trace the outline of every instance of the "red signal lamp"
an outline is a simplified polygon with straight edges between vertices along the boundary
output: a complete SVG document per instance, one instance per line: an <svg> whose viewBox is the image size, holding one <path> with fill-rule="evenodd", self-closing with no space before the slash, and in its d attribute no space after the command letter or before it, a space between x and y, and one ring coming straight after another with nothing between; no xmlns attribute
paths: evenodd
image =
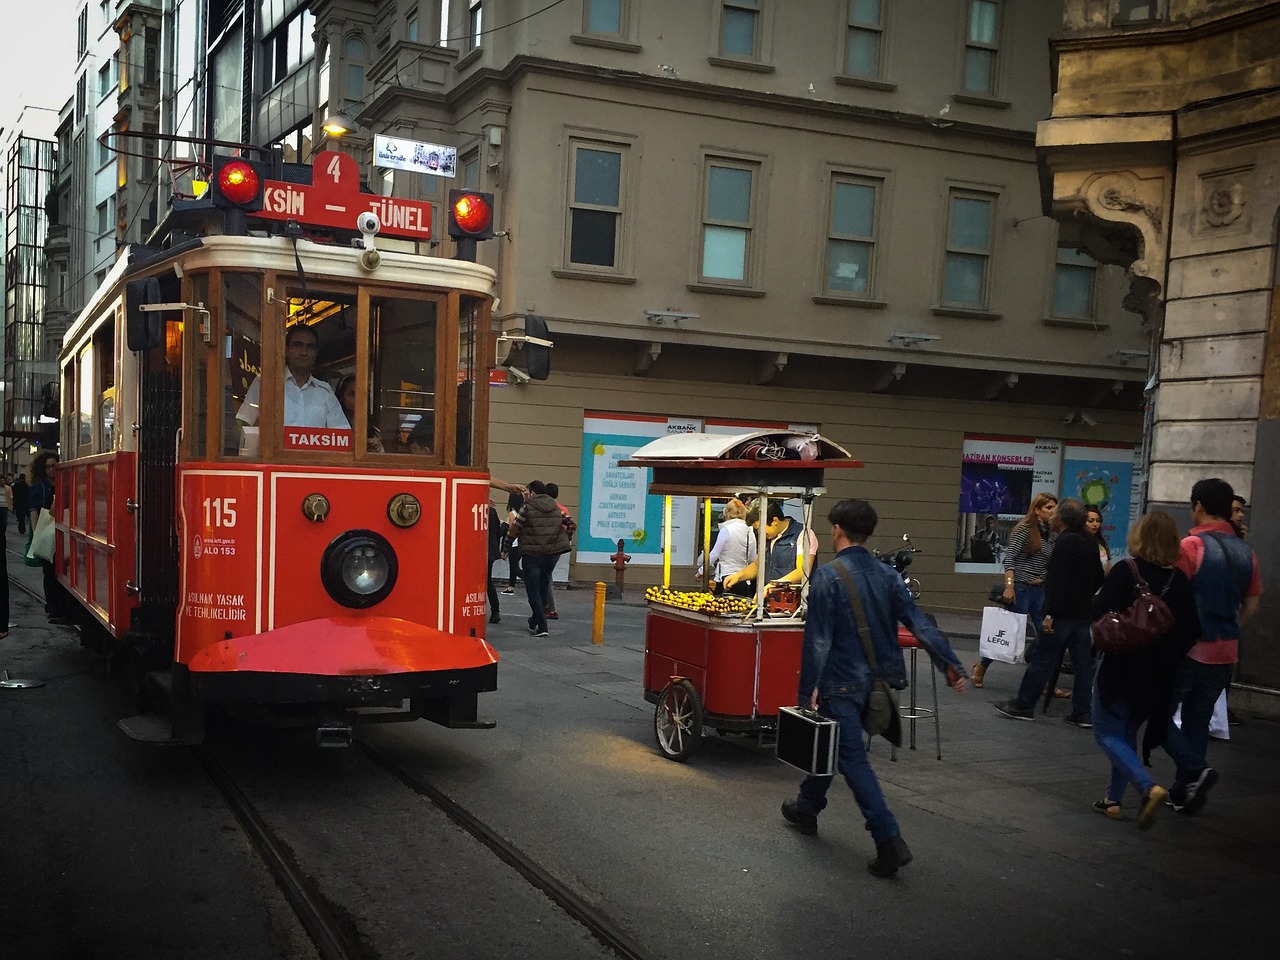
<svg viewBox="0 0 1280 960"><path fill-rule="evenodd" d="M493 236L493 194L471 191L451 190L449 198L450 208L448 230L450 237L454 239L468 239L477 240L488 239Z"/></svg>
<svg viewBox="0 0 1280 960"><path fill-rule="evenodd" d="M211 199L214 206L223 209L238 209L248 212L256 212L262 208L264 181L264 170L260 162L237 156L233 157L215 157L210 190Z"/></svg>
<svg viewBox="0 0 1280 960"><path fill-rule="evenodd" d="M245 161L232 161L223 166L219 174L218 189L227 199L239 205L245 204L253 201L261 187L261 180L256 170Z"/></svg>

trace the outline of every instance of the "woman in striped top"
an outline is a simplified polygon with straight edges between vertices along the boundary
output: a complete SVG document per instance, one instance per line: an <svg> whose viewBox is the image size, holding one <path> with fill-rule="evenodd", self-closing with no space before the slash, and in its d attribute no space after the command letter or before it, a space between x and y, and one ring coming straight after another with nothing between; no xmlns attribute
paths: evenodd
<svg viewBox="0 0 1280 960"><path fill-rule="evenodd" d="M1028 514L1013 528L1004 555L1005 583L1004 598L1015 612L1027 614L1035 639L1039 639L1039 632L1043 618L1045 573L1053 545L1049 524L1057 505L1057 499L1053 494L1039 493L1034 496ZM984 685L984 673L993 661L989 658L983 658L971 668L973 686L980 688Z"/></svg>

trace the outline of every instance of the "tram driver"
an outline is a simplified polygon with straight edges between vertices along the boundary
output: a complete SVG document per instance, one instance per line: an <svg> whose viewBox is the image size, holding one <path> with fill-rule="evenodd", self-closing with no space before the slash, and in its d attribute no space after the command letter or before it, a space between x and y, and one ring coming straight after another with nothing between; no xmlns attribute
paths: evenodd
<svg viewBox="0 0 1280 960"><path fill-rule="evenodd" d="M350 424L337 397L328 383L313 376L319 350L319 336L312 327L300 323L289 327L285 334L286 373L284 383L284 424L288 426L350 429ZM258 424L260 399L260 377L255 377L235 417L250 427Z"/></svg>

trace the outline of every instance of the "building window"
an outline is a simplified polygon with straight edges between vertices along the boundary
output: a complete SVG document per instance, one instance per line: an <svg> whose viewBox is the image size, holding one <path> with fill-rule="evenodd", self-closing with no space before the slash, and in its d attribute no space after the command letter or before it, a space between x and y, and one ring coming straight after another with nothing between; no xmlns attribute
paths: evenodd
<svg viewBox="0 0 1280 960"><path fill-rule="evenodd" d="M1056 317L1088 320L1094 318L1094 292L1098 265L1094 259L1082 251L1058 248L1055 271L1052 315Z"/></svg>
<svg viewBox="0 0 1280 960"><path fill-rule="evenodd" d="M826 253L825 292L834 295L870 295L873 290L877 212L880 181L861 178L837 177L832 180L829 226Z"/></svg>
<svg viewBox="0 0 1280 960"><path fill-rule="evenodd" d="M98 94L100 98L107 96L110 93L112 84L111 79L111 65L109 61L101 67L98 74Z"/></svg>
<svg viewBox="0 0 1280 960"><path fill-rule="evenodd" d="M416 10L412 10L406 17L405 28L405 39L410 42L417 42L418 38L418 14Z"/></svg>
<svg viewBox="0 0 1280 960"><path fill-rule="evenodd" d="M157 28L147 27L144 32L144 77L143 82L149 84L158 84L160 73L160 32Z"/></svg>
<svg viewBox="0 0 1280 960"><path fill-rule="evenodd" d="M943 305L974 309L986 308L993 239L992 229L996 198L992 195L953 190L949 197L946 255L941 300Z"/></svg>
<svg viewBox="0 0 1280 960"><path fill-rule="evenodd" d="M720 54L724 56L758 59L759 55L760 17L760 0L724 0L721 15L720 46Z"/></svg>
<svg viewBox="0 0 1280 960"><path fill-rule="evenodd" d="M1127 23L1141 23L1159 20L1162 14L1158 0L1117 0L1113 22L1118 24Z"/></svg>
<svg viewBox="0 0 1280 960"><path fill-rule="evenodd" d="M848 15L844 70L848 75L864 77L878 77L881 72L881 50L883 31L883 0L848 0Z"/></svg>
<svg viewBox="0 0 1280 960"><path fill-rule="evenodd" d="M367 48L363 39L359 37L352 37L347 40L344 49L347 69L346 100L361 100L364 95L365 65L364 61L367 55Z"/></svg>
<svg viewBox="0 0 1280 960"><path fill-rule="evenodd" d="M624 169L624 151L608 145L576 143L572 145L569 223L568 262L574 265L614 268L619 267L623 209L622 192Z"/></svg>
<svg viewBox="0 0 1280 960"><path fill-rule="evenodd" d="M282 160L286 163L307 163L311 160L313 131L311 123L307 123L287 133L273 145L281 148Z"/></svg>
<svg viewBox="0 0 1280 960"><path fill-rule="evenodd" d="M110 229L108 203L105 201L96 207L97 216L97 231L99 236L105 236Z"/></svg>
<svg viewBox="0 0 1280 960"><path fill-rule="evenodd" d="M80 9L77 20L77 59L81 58L85 55L87 48L88 24L87 25L88 8L87 6Z"/></svg>
<svg viewBox="0 0 1280 960"><path fill-rule="evenodd" d="M996 88L996 74L1000 17L999 0L969 0L966 47L965 45L962 87L963 92L978 95L994 95Z"/></svg>
<svg viewBox="0 0 1280 960"><path fill-rule="evenodd" d="M480 185L480 167L478 151L473 151L460 158L460 187L464 189L478 189Z"/></svg>
<svg viewBox="0 0 1280 960"><path fill-rule="evenodd" d="M104 140L98 140L98 164L100 167L109 163L111 155L111 151Z"/></svg>
<svg viewBox="0 0 1280 960"><path fill-rule="evenodd" d="M467 50L477 49L481 44L483 29L483 17L482 0L469 0L468 4L467 25Z"/></svg>
<svg viewBox="0 0 1280 960"><path fill-rule="evenodd" d="M273 87L314 55L314 16L304 7L299 13L281 25L263 41L264 89Z"/></svg>
<svg viewBox="0 0 1280 960"><path fill-rule="evenodd" d="M624 14L623 7L623 0L584 0L584 31L591 34L619 36L623 33Z"/></svg>
<svg viewBox="0 0 1280 960"><path fill-rule="evenodd" d="M716 160L707 164L704 186L704 203L700 278L707 281L750 283L753 248L755 165Z"/></svg>
<svg viewBox="0 0 1280 960"><path fill-rule="evenodd" d="M83 119L85 115L86 111L87 90L86 89L86 74L83 72L77 77L76 94L76 113L77 119Z"/></svg>

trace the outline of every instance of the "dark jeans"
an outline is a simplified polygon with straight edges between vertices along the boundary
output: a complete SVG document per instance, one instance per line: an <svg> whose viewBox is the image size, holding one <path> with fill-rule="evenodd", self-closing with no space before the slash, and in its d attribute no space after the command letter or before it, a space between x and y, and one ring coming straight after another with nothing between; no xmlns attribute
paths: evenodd
<svg viewBox="0 0 1280 960"><path fill-rule="evenodd" d="M1041 636L1041 627L1044 616L1044 585L1033 585L1026 583L1016 583L1015 588L1015 600L1012 608L1014 612L1026 614L1032 631L1032 639L1038 643ZM982 658L981 664L985 669L993 662L991 658Z"/></svg>
<svg viewBox="0 0 1280 960"><path fill-rule="evenodd" d="M548 627L544 603L544 598L550 584L553 570L560 556L554 554L529 554L525 553L522 559L526 591L531 611L530 626L536 632L546 631Z"/></svg>
<svg viewBox="0 0 1280 960"><path fill-rule="evenodd" d="M519 547L513 546L508 551L509 574L508 583L509 587L514 588L517 581L523 579L523 573L521 561L522 555Z"/></svg>
<svg viewBox="0 0 1280 960"><path fill-rule="evenodd" d="M1063 620L1053 622L1053 632L1041 632L1039 640L1033 649L1016 697L1016 705L1025 708L1034 707L1055 669L1064 648L1070 650L1074 669L1074 683L1072 693L1072 713L1088 715L1091 709L1094 667L1089 620Z"/></svg>
<svg viewBox="0 0 1280 960"><path fill-rule="evenodd" d="M27 533L28 519L28 511L24 508L15 507L17 527L17 531L21 534Z"/></svg>
<svg viewBox="0 0 1280 960"><path fill-rule="evenodd" d="M498 617L500 612L499 597L499 593L493 578L493 568L495 561L491 559L488 564L487 589L491 617Z"/></svg>
<svg viewBox="0 0 1280 960"><path fill-rule="evenodd" d="M838 720L839 726L837 769L847 782L863 815L867 829L876 843L884 843L901 833L896 819L888 808L881 787L868 759L862 727L863 702L860 698L820 698L821 713ZM827 793L834 778L810 776L802 782L796 802L799 811L819 815L827 804Z"/></svg>
<svg viewBox="0 0 1280 960"><path fill-rule="evenodd" d="M62 618L68 617L71 612L71 603L69 594L58 580L52 563L47 561L41 561L45 602L45 610L48 616Z"/></svg>
<svg viewBox="0 0 1280 960"><path fill-rule="evenodd" d="M1180 794L1207 765L1207 753L1210 722L1214 706L1221 693L1229 685L1234 664L1207 664L1185 657L1175 675L1172 703L1181 706L1181 728L1170 719L1167 734L1166 750L1173 759L1177 768L1174 787Z"/></svg>
<svg viewBox="0 0 1280 960"><path fill-rule="evenodd" d="M551 573L548 578L546 589L543 600L544 604L544 609L546 613L555 613L556 609L553 589L554 575L555 568L558 564L559 556L556 557L551 567Z"/></svg>

